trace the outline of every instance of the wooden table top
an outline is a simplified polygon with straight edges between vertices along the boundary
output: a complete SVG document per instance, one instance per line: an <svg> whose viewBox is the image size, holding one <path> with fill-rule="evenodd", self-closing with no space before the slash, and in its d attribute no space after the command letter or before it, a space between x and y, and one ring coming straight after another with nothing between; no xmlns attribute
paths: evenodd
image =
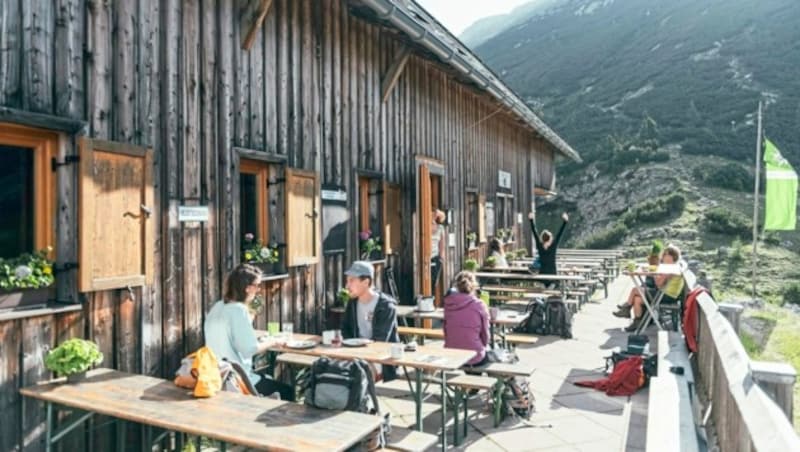
<svg viewBox="0 0 800 452"><path fill-rule="evenodd" d="M479 272L475 272L475 276L479 278L490 278L515 280L538 281L579 281L585 279L581 276L573 275L551 275L533 274L511 273Z"/></svg>
<svg viewBox="0 0 800 452"><path fill-rule="evenodd" d="M444 318L444 311L441 307L429 312L417 312L413 306L397 306L397 316L417 318L429 318L443 320ZM489 321L497 325L502 325L506 326L511 325L516 325L524 321L530 314L509 310L500 310L496 319Z"/></svg>
<svg viewBox="0 0 800 452"><path fill-rule="evenodd" d="M391 359L391 343L377 341L362 347L336 347L319 345L313 348L305 349L294 349L283 346L270 347L270 351L282 353L287 352L317 356L325 356L336 359L361 359L368 362L386 365L411 367L426 370L457 370L474 357L475 351L469 350L436 347L429 345L418 345L416 352L405 352L403 359ZM322 341L319 336L312 336L318 343ZM257 331L258 335L264 331Z"/></svg>
<svg viewBox="0 0 800 452"><path fill-rule="evenodd" d="M143 375L131 374L102 368L90 371L85 381L77 384L65 384L63 379L20 389L20 393L25 396L152 426L202 436L264 450L288 451L293 450L345 450L378 428L381 421L379 417L355 412L322 410L295 403L222 391L210 398L195 399L188 390L180 388L170 381Z"/></svg>
<svg viewBox="0 0 800 452"><path fill-rule="evenodd" d="M655 270L650 270L650 268L646 266L637 268L635 271L627 271L624 273L630 275L643 276L649 276L666 275L677 276L682 274L682 270L680 264L659 264Z"/></svg>

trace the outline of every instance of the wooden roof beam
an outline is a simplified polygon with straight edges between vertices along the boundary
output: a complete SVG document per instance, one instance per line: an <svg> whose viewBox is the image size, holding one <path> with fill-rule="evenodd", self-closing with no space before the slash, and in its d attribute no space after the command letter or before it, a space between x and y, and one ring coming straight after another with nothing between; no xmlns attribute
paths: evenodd
<svg viewBox="0 0 800 452"><path fill-rule="evenodd" d="M241 30L246 32L243 36L241 46L243 50L249 50L255 40L258 30L262 25L267 14L273 2L272 0L250 0L244 8L241 14Z"/></svg>
<svg viewBox="0 0 800 452"><path fill-rule="evenodd" d="M394 59L383 79L381 84L382 96L382 103L386 102L393 88L396 84L407 62L411 55L411 49L408 45L403 45L396 54Z"/></svg>

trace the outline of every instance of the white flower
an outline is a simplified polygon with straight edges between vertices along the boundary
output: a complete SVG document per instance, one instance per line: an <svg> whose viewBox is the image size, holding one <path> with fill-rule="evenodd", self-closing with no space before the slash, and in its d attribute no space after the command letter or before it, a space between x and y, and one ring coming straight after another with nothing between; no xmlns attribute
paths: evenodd
<svg viewBox="0 0 800 452"><path fill-rule="evenodd" d="M262 247L260 250L260 254L261 258L266 259L270 257L271 253L268 247Z"/></svg>
<svg viewBox="0 0 800 452"><path fill-rule="evenodd" d="M32 269L29 267L25 265L19 265L15 270L15 275L17 279L24 279L28 277L32 274Z"/></svg>

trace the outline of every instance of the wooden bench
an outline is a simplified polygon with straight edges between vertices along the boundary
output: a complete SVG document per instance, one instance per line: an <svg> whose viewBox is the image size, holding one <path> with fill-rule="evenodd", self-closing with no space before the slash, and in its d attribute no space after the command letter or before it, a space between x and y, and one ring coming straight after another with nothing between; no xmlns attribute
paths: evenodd
<svg viewBox="0 0 800 452"><path fill-rule="evenodd" d="M381 450L409 452L422 452L430 448L438 442L438 436L431 434L413 430L398 428L393 428L389 436L387 446Z"/></svg>
<svg viewBox="0 0 800 452"><path fill-rule="evenodd" d="M423 328L402 326L398 326L398 335L407 337L410 336L417 338L420 344L424 346L424 338L430 338L444 340L444 333L443 329Z"/></svg>
<svg viewBox="0 0 800 452"><path fill-rule="evenodd" d="M528 344L536 344L539 340L539 336L532 335L528 334L515 333L511 334L505 334L505 341L513 345Z"/></svg>
<svg viewBox="0 0 800 452"><path fill-rule="evenodd" d="M647 450L695 452L699 450L698 438L695 423L693 394L694 390L694 379L685 343L679 334L666 331L658 331L658 376L650 378L648 409L647 442ZM683 374L679 375L670 371L670 367L682 367Z"/></svg>
<svg viewBox="0 0 800 452"><path fill-rule="evenodd" d="M468 431L468 401L467 395L469 390L484 390L493 391L497 382L494 378L475 375L464 374L447 380L447 386L453 390L453 396L452 400L454 425L453 432L454 445L459 446L461 442L461 429L459 426L459 411L463 405L463 438L466 438Z"/></svg>

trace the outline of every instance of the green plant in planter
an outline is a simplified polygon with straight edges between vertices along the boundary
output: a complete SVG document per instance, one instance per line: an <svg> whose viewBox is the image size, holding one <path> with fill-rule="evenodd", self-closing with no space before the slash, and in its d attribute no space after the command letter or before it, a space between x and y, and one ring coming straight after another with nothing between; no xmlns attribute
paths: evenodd
<svg viewBox="0 0 800 452"><path fill-rule="evenodd" d="M49 286L54 283L53 262L47 256L52 250L51 246L47 248L33 253L25 253L13 258L4 259L0 257L0 290L11 291L18 289L36 289Z"/></svg>
<svg viewBox="0 0 800 452"><path fill-rule="evenodd" d="M479 266L477 260L473 259L470 258L465 260L463 265L463 269L466 271L474 272L474 271L478 270Z"/></svg>
<svg viewBox="0 0 800 452"><path fill-rule="evenodd" d="M253 315L258 315L264 307L265 302L264 298L260 295L256 295L248 304L248 308Z"/></svg>
<svg viewBox="0 0 800 452"><path fill-rule="evenodd" d="M102 362L104 358L96 343L86 340L78 338L73 338L64 342L49 352L45 359L45 367L61 377L84 372L94 365Z"/></svg>
<svg viewBox="0 0 800 452"><path fill-rule="evenodd" d="M510 262L511 261L515 260L518 258L516 252L512 250L504 252L506 260Z"/></svg>
<svg viewBox="0 0 800 452"><path fill-rule="evenodd" d="M524 248L520 248L515 251L517 260L518 259L521 259L527 257L528 255L528 250L527 250Z"/></svg>
<svg viewBox="0 0 800 452"><path fill-rule="evenodd" d="M466 234L466 238L469 244L473 245L473 247L476 243L477 238L477 234L475 232L471 231Z"/></svg>
<svg viewBox="0 0 800 452"><path fill-rule="evenodd" d="M485 259L484 263L486 267L493 268L497 265L497 260L494 256L490 256Z"/></svg>
<svg viewBox="0 0 800 452"><path fill-rule="evenodd" d="M346 306L349 301L350 301L351 297L349 291L345 288L340 288L338 292L337 293L336 298L338 302L341 306Z"/></svg>
<svg viewBox="0 0 800 452"><path fill-rule="evenodd" d="M252 233L245 233L242 248L242 254L244 262L251 263L264 263L273 264L279 262L279 254L277 244L266 245L260 239L256 239Z"/></svg>

